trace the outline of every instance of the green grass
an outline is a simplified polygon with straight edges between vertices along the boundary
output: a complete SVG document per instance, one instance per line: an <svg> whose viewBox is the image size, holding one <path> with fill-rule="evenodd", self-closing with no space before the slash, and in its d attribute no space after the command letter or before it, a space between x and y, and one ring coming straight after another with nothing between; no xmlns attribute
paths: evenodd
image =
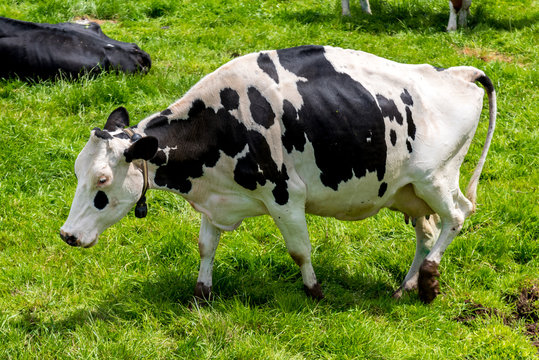
<svg viewBox="0 0 539 360"><path fill-rule="evenodd" d="M528 304L536 311L527 317L517 316L520 291L539 286L538 129L539 98L538 9L536 1L474 0L470 28L449 34L444 32L448 16L447 1L372 0L373 17L361 13L359 1L352 0L352 18L340 18L340 1L296 0L237 1L119 0L4 0L0 5L0 15L31 21L58 23L85 15L104 20L103 31L113 38L136 43L152 55L153 67L147 76L106 74L73 82L61 81L32 84L0 79L0 359L214 358L232 359L535 359L538 334L528 330L538 317L538 302ZM103 234L98 245L91 249L70 248L59 239L58 231L67 216L76 185L73 164L94 126L103 126L107 115L118 105L126 106L135 122L175 101L203 76L239 54L303 44L325 44L368 51L396 61L440 66L471 65L484 70L493 80L498 92L498 125L479 187L477 213L465 222L464 229L445 253L441 266L441 295L430 305L423 305L413 293L396 302L389 297L409 269L415 248L413 227L405 225L401 214L385 211L362 222L344 222L311 216L308 220L313 247L313 263L327 298L317 303L303 295L300 272L286 251L284 242L270 217L246 219L237 231L225 234L218 249L214 272L214 301L202 309L191 299L199 268L197 244L199 217L181 198L168 193L149 192L149 216L141 221L130 214ZM476 137L462 168L461 183L466 184L479 157L488 124L485 110ZM478 304L489 311L477 311Z"/></svg>

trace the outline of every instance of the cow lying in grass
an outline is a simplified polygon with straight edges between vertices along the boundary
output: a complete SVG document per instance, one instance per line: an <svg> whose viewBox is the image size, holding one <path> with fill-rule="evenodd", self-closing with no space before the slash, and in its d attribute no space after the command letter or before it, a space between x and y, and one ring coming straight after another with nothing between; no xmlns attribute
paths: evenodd
<svg viewBox="0 0 539 360"><path fill-rule="evenodd" d="M467 22L467 17L469 14L469 9L471 5L472 0L450 0L449 4L450 10L450 15L448 24L447 31L453 31L457 29L457 16L459 26L465 27ZM349 0L341 0L342 8L342 16L350 16ZM372 14L370 6L369 0L360 0L361 6L364 12L368 14Z"/></svg>
<svg viewBox="0 0 539 360"><path fill-rule="evenodd" d="M477 185L493 134L496 108L495 92L489 77L474 67L435 68L429 65L409 65L397 63L362 52L322 46L303 47L255 53L235 59L205 77L172 105L132 126L126 109L119 108L111 113L103 129L95 128L75 163L78 185L68 219L61 229L61 236L69 245L87 247L95 245L99 234L122 218L136 202L138 217L145 216L145 193L148 188L172 191L184 197L202 216L199 241L201 264L195 295L206 299L210 294L214 256L222 231L234 230L247 217L269 214L281 231L291 257L299 265L307 293L316 299L324 297L311 263L309 236L305 217L306 213L346 220L357 220L372 216L385 207L402 212L413 218L417 237L417 249L411 268L394 296L399 297L405 291L417 288L422 301L431 302L438 292L437 269L444 251L461 229L465 218L474 211ZM475 85L476 80L488 90L490 110L489 130L483 151L465 196L459 189L459 169L472 140L481 114L484 90Z"/></svg>
<svg viewBox="0 0 539 360"><path fill-rule="evenodd" d="M106 70L116 70L130 73L137 72L148 72L151 66L150 56L142 50L135 44L121 42L108 38L97 23L91 23L84 25L71 23L51 24L42 24L21 21L0 17L0 77L9 77L16 76L23 79L42 79L53 78L61 74L74 78L85 73L94 73Z"/></svg>

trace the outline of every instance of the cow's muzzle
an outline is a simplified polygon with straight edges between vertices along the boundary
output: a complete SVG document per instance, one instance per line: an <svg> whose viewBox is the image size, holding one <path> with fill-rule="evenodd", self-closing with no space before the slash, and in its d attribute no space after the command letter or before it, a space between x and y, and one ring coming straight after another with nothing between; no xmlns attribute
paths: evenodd
<svg viewBox="0 0 539 360"><path fill-rule="evenodd" d="M78 246L80 245L78 240L76 236L68 234L62 230L60 230L60 236L68 245L73 246Z"/></svg>

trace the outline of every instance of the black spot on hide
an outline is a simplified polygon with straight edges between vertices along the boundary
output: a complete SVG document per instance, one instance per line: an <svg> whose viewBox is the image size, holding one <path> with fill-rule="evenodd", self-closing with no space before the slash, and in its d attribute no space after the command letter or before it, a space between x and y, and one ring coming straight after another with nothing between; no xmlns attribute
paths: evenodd
<svg viewBox="0 0 539 360"><path fill-rule="evenodd" d="M307 80L298 80L296 85L303 100L303 106L297 110L286 100L283 105L284 112L283 123L286 129L283 135L283 144L289 153L294 148L299 151L303 151L305 140L303 133L313 145L316 163L321 172L320 179L325 186L337 190L340 183L349 180L354 176L359 178L365 176L367 172L376 172L378 180L382 181L386 169L387 147L385 140L385 126L382 113L373 95L359 83L346 74L336 71L324 55L325 51L322 46L303 46L277 51L280 64L289 71Z"/></svg>
<svg viewBox="0 0 539 360"><path fill-rule="evenodd" d="M396 144L397 139L397 135L395 131L396 130L391 129L390 132L390 139L393 146L397 145Z"/></svg>
<svg viewBox="0 0 539 360"><path fill-rule="evenodd" d="M416 128L413 120L411 111L409 107L406 107L406 115L408 130L408 135L413 141L415 138Z"/></svg>
<svg viewBox="0 0 539 360"><path fill-rule="evenodd" d="M305 132L304 128L303 123L299 121L297 110L295 108L286 98L283 102L283 109L282 122L284 126L285 130L282 139L283 145L289 153L295 148L298 152L303 152L305 143L306 143L305 136Z"/></svg>
<svg viewBox="0 0 539 360"><path fill-rule="evenodd" d="M220 95L221 102L225 109L228 110L233 110L238 108L239 106L239 96L237 92L230 88L226 88L221 90Z"/></svg>
<svg viewBox="0 0 539 360"><path fill-rule="evenodd" d="M413 100L410 94L409 93L406 89L404 89L402 94L400 95L401 99L405 105L413 106Z"/></svg>
<svg viewBox="0 0 539 360"><path fill-rule="evenodd" d="M167 116L172 115L172 111L171 110L167 108L168 109L163 110L160 114L160 115L165 116Z"/></svg>
<svg viewBox="0 0 539 360"><path fill-rule="evenodd" d="M93 129L94 133L95 136L104 140L109 140L113 138L111 134L107 131L102 130L96 127L96 128Z"/></svg>
<svg viewBox="0 0 539 360"><path fill-rule="evenodd" d="M259 57L258 55L257 63L260 68L277 83L279 83L279 80L277 72L275 65L271 59L268 55L264 53L260 53Z"/></svg>
<svg viewBox="0 0 539 360"><path fill-rule="evenodd" d="M253 120L267 129L273 125L275 118L275 114L272 109L271 105L268 101L257 89L253 87L248 87L248 96L250 103L250 110Z"/></svg>
<svg viewBox="0 0 539 360"><path fill-rule="evenodd" d="M94 199L94 206L99 210L100 210L104 209L107 205L109 201L107 195L102 191L98 191Z"/></svg>
<svg viewBox="0 0 539 360"><path fill-rule="evenodd" d="M379 188L378 195L378 197L383 197L387 189L388 185L386 182L382 182Z"/></svg>
<svg viewBox="0 0 539 360"><path fill-rule="evenodd" d="M392 121L396 120L399 125L403 125L403 118L398 110L396 105L394 101L386 98L379 94L376 96L379 105L382 112L382 117L388 117Z"/></svg>
<svg viewBox="0 0 539 360"><path fill-rule="evenodd" d="M413 149L412 150L412 146L409 140L406 140L406 142L407 148L409 153L412 153Z"/></svg>
<svg viewBox="0 0 539 360"><path fill-rule="evenodd" d="M191 180L202 176L204 172L204 167L210 168L215 166L220 157L221 152L230 157L235 157L240 153L246 150L245 156L239 158L234 171L234 179L240 185L249 190L256 190L258 185L262 186L270 182L276 185L273 190L275 201L279 204L285 204L288 200L288 194L286 181L288 177L285 167L279 168L271 156L270 148L264 136L257 131L249 130L228 111L239 106L239 96L233 89L223 89L221 93L221 99L224 107L216 111L212 108L207 107L201 99L193 102L187 119L166 121L161 117L151 120L147 125L145 131L146 135L158 137L160 150L150 162L161 166L157 169L154 181L157 185L175 189L183 193L188 193L192 188ZM167 146L170 149L167 160L164 150Z"/></svg>

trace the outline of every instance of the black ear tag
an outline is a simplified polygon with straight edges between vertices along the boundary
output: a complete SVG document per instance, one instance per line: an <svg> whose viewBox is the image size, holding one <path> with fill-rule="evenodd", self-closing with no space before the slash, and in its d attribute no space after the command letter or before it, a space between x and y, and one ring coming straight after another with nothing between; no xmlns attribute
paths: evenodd
<svg viewBox="0 0 539 360"><path fill-rule="evenodd" d="M146 217L147 213L147 209L146 198L144 195L137 203L135 209L135 216L138 218L142 218Z"/></svg>

